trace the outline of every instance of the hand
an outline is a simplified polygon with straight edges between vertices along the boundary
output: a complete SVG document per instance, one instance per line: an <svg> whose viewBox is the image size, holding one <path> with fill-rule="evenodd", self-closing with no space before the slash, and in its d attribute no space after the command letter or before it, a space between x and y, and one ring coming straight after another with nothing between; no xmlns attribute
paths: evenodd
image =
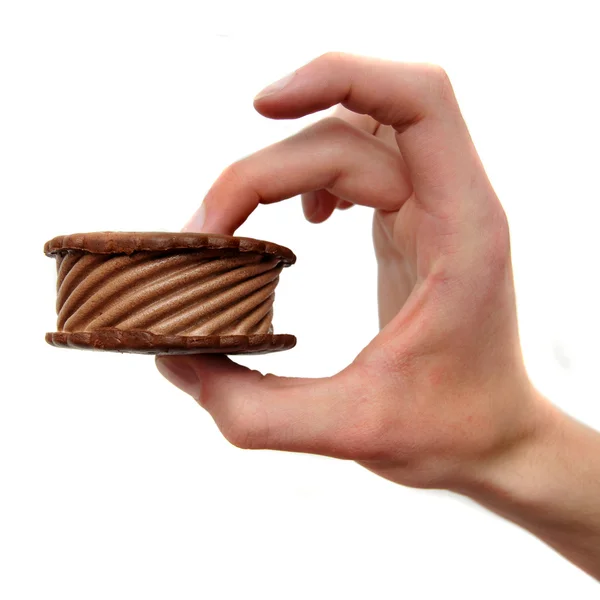
<svg viewBox="0 0 600 600"><path fill-rule="evenodd" d="M302 194L306 218L319 223L336 209L358 204L374 208L374 242L378 263L380 332L347 369L327 379L299 379L262 375L220 356L160 357L159 370L209 411L226 438L238 447L292 450L355 460L382 476L409 486L459 488L479 476L484 464L527 440L542 425L545 406L528 381L520 351L506 216L477 155L446 74L437 66L394 63L329 53L300 68L285 82L263 92L254 100L257 111L270 118L296 118L341 103L339 117L326 119L227 168L213 186L188 229L232 234L260 203L267 204Z"/></svg>
<svg viewBox="0 0 600 600"><path fill-rule="evenodd" d="M330 53L315 60L255 98L256 110L270 118L295 118L339 104L338 117L326 119L229 167L216 182L187 228L231 234L260 203L272 203L302 193L306 218L319 223L338 209L360 204L374 208L374 242L378 263L380 332L345 370L327 379L293 379L261 374L235 364L225 356L161 357L157 362L160 372L206 407L229 442L244 448L265 448L317 453L356 461L383 477L410 486L443 488L461 492L532 532L587 572L600 579L600 434L556 409L534 389L527 376L520 351L506 217L476 153L446 75L439 67L391 63Z"/></svg>

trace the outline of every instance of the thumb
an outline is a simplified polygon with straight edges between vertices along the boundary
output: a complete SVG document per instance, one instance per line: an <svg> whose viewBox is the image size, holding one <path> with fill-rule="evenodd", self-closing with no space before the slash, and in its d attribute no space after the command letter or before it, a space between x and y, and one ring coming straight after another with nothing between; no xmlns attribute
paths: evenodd
<svg viewBox="0 0 600 600"><path fill-rule="evenodd" d="M320 454L342 458L352 458L361 445L361 426L357 421L356 400L361 397L355 378L348 369L330 378L318 379L286 378L251 370L234 362L224 355L163 356L156 358L157 368L169 381L193 397L210 413L220 430L229 442L238 447L248 449L273 449Z"/></svg>

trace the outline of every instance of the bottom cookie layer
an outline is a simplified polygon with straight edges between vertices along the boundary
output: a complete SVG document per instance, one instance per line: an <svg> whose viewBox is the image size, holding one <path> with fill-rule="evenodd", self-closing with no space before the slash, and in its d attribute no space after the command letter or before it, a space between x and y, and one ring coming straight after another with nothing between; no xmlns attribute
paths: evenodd
<svg viewBox="0 0 600 600"><path fill-rule="evenodd" d="M139 330L106 329L89 332L48 332L45 337L48 343L57 347L127 353L156 354L193 354L206 353L237 354L261 354L286 350L294 347L296 343L295 336L287 334L236 335L222 336L217 335L201 336L161 335Z"/></svg>

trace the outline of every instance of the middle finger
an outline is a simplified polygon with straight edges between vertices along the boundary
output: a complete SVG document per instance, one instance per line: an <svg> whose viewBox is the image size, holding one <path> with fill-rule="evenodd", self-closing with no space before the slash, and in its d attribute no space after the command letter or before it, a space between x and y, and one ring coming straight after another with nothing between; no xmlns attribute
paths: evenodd
<svg viewBox="0 0 600 600"><path fill-rule="evenodd" d="M368 115L361 114L348 110L342 105L338 105L332 114L332 118L338 118L355 127L381 140L400 155L395 136L395 131L391 126L383 125ZM350 208L352 203L337 197L326 190L319 190L302 194L302 205L305 216L310 222L317 223L324 221L333 213L336 208L343 210Z"/></svg>
<svg viewBox="0 0 600 600"><path fill-rule="evenodd" d="M228 234L233 233L259 204L268 204L306 192L324 189L338 198L354 203L390 211L398 209L413 191L398 153L379 140L339 119L330 118L316 123L295 135L235 163L220 176L206 196L204 204L205 215L204 230Z"/></svg>

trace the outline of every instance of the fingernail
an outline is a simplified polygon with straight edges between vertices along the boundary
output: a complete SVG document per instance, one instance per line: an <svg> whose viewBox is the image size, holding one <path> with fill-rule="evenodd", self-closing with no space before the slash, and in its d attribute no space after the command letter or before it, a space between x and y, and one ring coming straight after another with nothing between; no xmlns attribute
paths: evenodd
<svg viewBox="0 0 600 600"><path fill-rule="evenodd" d="M312 218L316 213L318 209L318 201L315 192L307 192L302 197L302 202L303 210L305 217L310 222Z"/></svg>
<svg viewBox="0 0 600 600"><path fill-rule="evenodd" d="M185 225L182 229L182 231L187 232L201 232L206 219L206 208L203 202L198 209Z"/></svg>
<svg viewBox="0 0 600 600"><path fill-rule="evenodd" d="M194 369L189 363L189 359L182 357L157 357L156 364L158 371L171 383L183 391L198 400L200 389L200 381Z"/></svg>
<svg viewBox="0 0 600 600"><path fill-rule="evenodd" d="M284 89L296 75L295 71L266 87L262 90L255 96L255 100L277 93Z"/></svg>

